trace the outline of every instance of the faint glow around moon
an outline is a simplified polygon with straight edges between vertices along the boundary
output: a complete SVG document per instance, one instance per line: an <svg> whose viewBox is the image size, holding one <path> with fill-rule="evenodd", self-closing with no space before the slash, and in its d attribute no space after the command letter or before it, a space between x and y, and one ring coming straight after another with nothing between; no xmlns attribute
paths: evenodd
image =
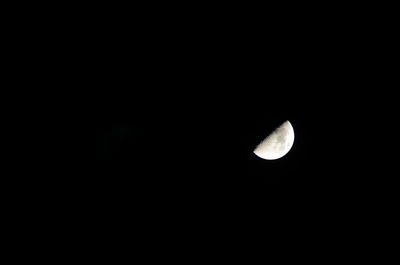
<svg viewBox="0 0 400 265"><path fill-rule="evenodd" d="M282 157L288 153L292 147L294 142L294 131L292 126L290 122L286 121L280 126L276 129L268 136L255 148L254 153L261 158L268 160L273 160L278 159Z"/></svg>

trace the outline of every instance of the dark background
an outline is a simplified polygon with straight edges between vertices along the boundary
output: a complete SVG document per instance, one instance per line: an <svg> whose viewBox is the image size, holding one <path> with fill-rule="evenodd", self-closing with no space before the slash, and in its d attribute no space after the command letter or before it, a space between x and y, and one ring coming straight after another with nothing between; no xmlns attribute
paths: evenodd
<svg viewBox="0 0 400 265"><path fill-rule="evenodd" d="M308 241L317 243L330 238L337 240L368 237L366 221L383 214L395 195L388 171L376 155L387 132L383 131L395 106L376 89L390 85L385 76L392 72L382 60L387 59L386 48L391 42L381 27L375 31L373 25L356 20L349 23L327 12L311 12L314 16L284 9L277 13L260 14L220 11L209 15L181 11L178 15L151 8L149 12L129 14L95 12L91 9L57 23L48 23L56 18L42 21L45 26L32 26L30 61L38 73L28 78L30 82L58 90L51 94L51 109L62 110L53 114L48 124L60 123L50 129L51 149L38 159L47 165L47 175L27 181L44 191L39 193L52 210L53 218L68 223L65 229L72 234L83 231L88 238L102 240L108 236L132 234L141 239L143 249L156 238L160 244L169 244L176 239L189 243L194 237L216 245L221 241L237 242L240 238L253 238L257 241L272 237L268 242L280 246L289 237L297 247ZM284 158L273 161L262 160L252 153L256 145L274 129L288 119L293 124L296 139L292 149Z"/></svg>

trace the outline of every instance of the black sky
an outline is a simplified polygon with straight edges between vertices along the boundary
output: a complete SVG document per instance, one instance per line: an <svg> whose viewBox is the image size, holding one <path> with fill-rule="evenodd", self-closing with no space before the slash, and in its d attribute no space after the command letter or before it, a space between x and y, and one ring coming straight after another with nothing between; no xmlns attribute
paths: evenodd
<svg viewBox="0 0 400 265"><path fill-rule="evenodd" d="M291 34L284 33L283 26L272 31L259 32L260 28L250 28L231 30L218 28L208 25L206 32L199 31L204 25L175 23L164 25L150 22L146 27L140 27L128 36L117 30L110 31L115 38L102 41L95 36L82 36L86 41L84 52L79 46L74 72L83 72L74 78L81 86L90 87L91 92L82 94L81 129L77 128L76 134L82 133L76 152L78 160L93 163L91 169L103 179L105 189L110 184L116 189L143 185L145 189L162 189L162 194L187 192L196 194L209 191L215 196L242 195L263 194L265 190L286 190L283 197L297 198L304 191L320 193L321 185L329 192L336 186L328 176L343 166L345 155L335 146L338 133L349 121L346 112L352 95L346 95L349 80L343 72L346 67L344 50L332 42L326 28L316 26L315 30L305 31L299 29ZM263 161L253 155L252 150L263 137L285 120L290 120L294 126L296 137L293 149L286 157L276 161Z"/></svg>
<svg viewBox="0 0 400 265"><path fill-rule="evenodd" d="M53 37L54 61L63 61L63 70L53 69L48 72L53 84L58 84L64 94L66 120L61 128L63 136L53 142L62 155L52 157L54 171L60 177L51 179L51 192L58 198L57 207L71 207L90 220L100 218L126 226L135 223L135 229L142 230L149 226L153 235L173 236L173 231L191 231L196 234L216 235L217 230L229 238L236 226L261 236L270 233L293 235L298 239L307 237L308 231L318 238L320 230L327 235L340 234L350 225L360 228L359 221L378 198L382 198L384 183L369 175L380 176L385 170L377 169L377 162L368 155L369 135L385 123L372 107L383 100L373 89L384 80L382 68L376 70L376 59L362 37L363 32L329 19L322 23L322 17L305 19L301 14L289 20L254 15L250 20L218 20L181 18L140 16L119 16L112 23L104 18L77 25L71 39L60 33L72 25L57 26ZM285 157L274 161L262 160L252 153L255 146L274 129L287 119L292 123L295 133L294 147Z"/></svg>

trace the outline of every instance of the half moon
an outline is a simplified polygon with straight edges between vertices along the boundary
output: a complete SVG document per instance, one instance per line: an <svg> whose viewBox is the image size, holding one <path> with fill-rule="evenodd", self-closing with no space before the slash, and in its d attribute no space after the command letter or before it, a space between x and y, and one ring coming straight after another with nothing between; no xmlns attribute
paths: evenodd
<svg viewBox="0 0 400 265"><path fill-rule="evenodd" d="M268 136L255 148L253 152L258 156L263 159L269 160L273 160L278 159L284 156L289 152L293 145L294 141L294 131L292 126L290 122L286 121L280 126L276 129Z"/></svg>

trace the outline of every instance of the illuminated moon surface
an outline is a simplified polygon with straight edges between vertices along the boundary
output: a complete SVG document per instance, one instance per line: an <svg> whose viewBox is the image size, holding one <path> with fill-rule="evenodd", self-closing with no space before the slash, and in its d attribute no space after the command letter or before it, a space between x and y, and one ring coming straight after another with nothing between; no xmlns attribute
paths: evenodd
<svg viewBox="0 0 400 265"><path fill-rule="evenodd" d="M294 131L292 126L290 122L286 121L280 126L276 129L268 136L257 146L253 152L259 157L263 159L269 160L273 160L278 159L282 157L288 153L292 147L294 142Z"/></svg>

